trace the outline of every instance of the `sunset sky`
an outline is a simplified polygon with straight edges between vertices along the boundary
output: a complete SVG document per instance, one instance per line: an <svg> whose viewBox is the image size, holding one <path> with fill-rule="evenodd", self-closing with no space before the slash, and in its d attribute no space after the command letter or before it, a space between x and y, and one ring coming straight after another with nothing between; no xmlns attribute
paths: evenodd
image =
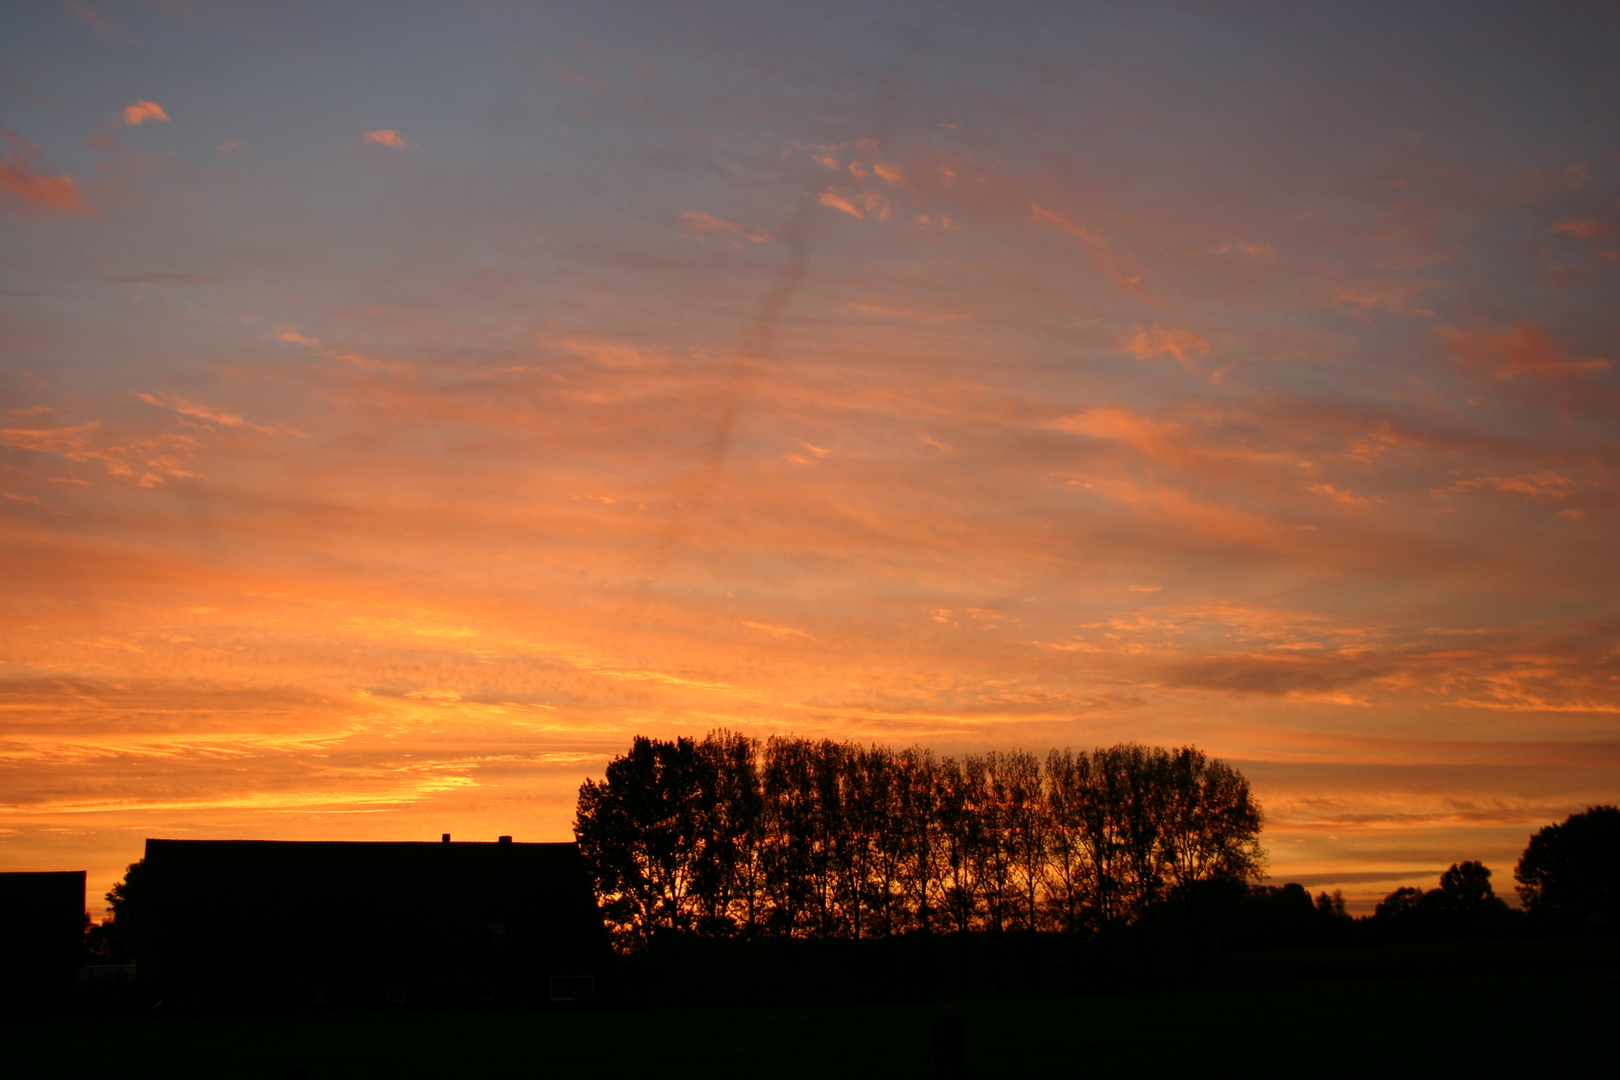
<svg viewBox="0 0 1620 1080"><path fill-rule="evenodd" d="M89 869L92 906L149 838L567 840L576 789L636 734L699 736L713 727L965 750L1191 743L1239 765L1264 806L1273 880L1344 890L1356 911L1463 858L1484 859L1500 894L1531 831L1620 792L1620 10L1611 4L231 3L6 3L0 17L0 870Z"/></svg>

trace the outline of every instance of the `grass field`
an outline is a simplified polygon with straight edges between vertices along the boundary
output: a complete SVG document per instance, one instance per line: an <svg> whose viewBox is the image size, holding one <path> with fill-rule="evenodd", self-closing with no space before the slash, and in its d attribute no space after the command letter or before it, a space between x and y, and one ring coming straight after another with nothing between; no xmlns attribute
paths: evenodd
<svg viewBox="0 0 1620 1080"><path fill-rule="evenodd" d="M781 1008L673 1008L537 1014L397 1013L116 1020L56 1020L6 1025L3 1073L9 1077L241 1077L245 1078L562 1077L706 1077L931 1077L933 1018L947 1012L965 1014L969 1077L1075 1077L1170 1074L1380 1076L1465 1072L1489 1077L1525 1069L1540 1075L1570 1074L1613 1059L1620 978L1589 974L1264 981L1207 989L1094 996Z"/></svg>

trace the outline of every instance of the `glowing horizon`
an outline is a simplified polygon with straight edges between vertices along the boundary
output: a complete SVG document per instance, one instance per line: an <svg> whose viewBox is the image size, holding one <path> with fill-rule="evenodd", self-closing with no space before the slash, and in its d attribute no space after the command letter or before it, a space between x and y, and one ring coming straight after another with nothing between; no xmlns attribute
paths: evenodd
<svg viewBox="0 0 1620 1080"><path fill-rule="evenodd" d="M147 838L567 839L576 787L639 734L699 736L716 726L963 750L1192 743L1242 768L1264 809L1273 878L1344 890L1355 910L1466 858L1486 861L1502 896L1530 832L1594 803L1620 801L1620 625L1614 564L1620 412L1620 107L1605 48L1615 15L1517 5L1207 9L1190 4L1021 14L978 8L597 5L556 12L494 2L468 14L378 6L291 13L246 4L80 4L7 9L0 41L0 335L0 546L8 569L0 627L0 869L90 869L92 908Z"/></svg>

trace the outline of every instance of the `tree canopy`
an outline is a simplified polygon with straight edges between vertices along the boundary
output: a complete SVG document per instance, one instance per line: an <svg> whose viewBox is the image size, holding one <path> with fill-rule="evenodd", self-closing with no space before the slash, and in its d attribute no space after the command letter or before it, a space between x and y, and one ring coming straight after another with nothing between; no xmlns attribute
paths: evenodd
<svg viewBox="0 0 1620 1080"><path fill-rule="evenodd" d="M1534 834L1516 866L1515 877L1522 902L1535 920L1565 931L1613 932L1620 929L1620 807L1600 804L1569 816L1563 823L1548 825Z"/></svg>
<svg viewBox="0 0 1620 1080"><path fill-rule="evenodd" d="M1162 749L1129 744L1089 752L1053 751L1044 760L1021 751L937 757L928 751L779 737L764 741L718 729L700 741L636 738L629 751L580 788L575 828L611 926L631 947L670 934L865 938L908 932L1025 929L1081 930L1138 918L1153 904L1206 881L1255 879L1262 867L1261 812L1240 772L1194 748Z"/></svg>

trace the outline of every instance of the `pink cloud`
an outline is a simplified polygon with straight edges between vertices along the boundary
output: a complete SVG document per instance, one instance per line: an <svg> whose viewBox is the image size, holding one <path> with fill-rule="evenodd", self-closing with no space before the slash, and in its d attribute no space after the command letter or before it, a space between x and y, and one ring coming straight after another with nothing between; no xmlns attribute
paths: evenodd
<svg viewBox="0 0 1620 1080"><path fill-rule="evenodd" d="M138 126L149 120L158 122L169 123L170 119L165 110L159 105L141 98L123 108L123 115L124 123L128 126Z"/></svg>
<svg viewBox="0 0 1620 1080"><path fill-rule="evenodd" d="M864 217L861 211L846 198L832 191L824 191L817 196L817 200L821 205L840 210L859 219Z"/></svg>
<svg viewBox="0 0 1620 1080"><path fill-rule="evenodd" d="M397 130L391 129L380 129L365 133L361 140L367 144L373 144L401 150L407 149L409 144L402 138Z"/></svg>

